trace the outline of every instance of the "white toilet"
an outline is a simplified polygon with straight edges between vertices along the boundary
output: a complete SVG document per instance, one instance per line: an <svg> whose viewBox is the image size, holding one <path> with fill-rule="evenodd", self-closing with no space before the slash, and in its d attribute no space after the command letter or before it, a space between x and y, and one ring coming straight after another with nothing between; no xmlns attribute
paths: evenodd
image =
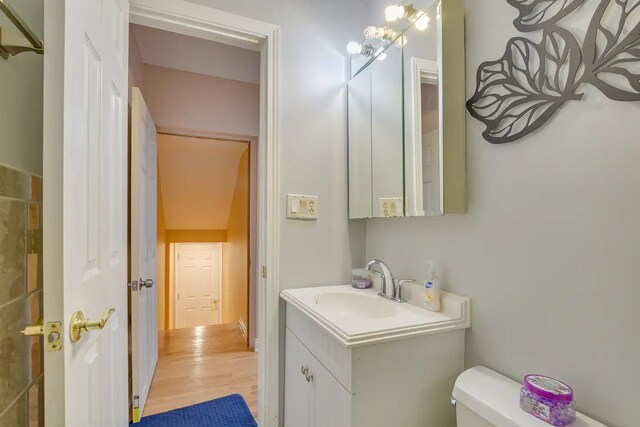
<svg viewBox="0 0 640 427"><path fill-rule="evenodd" d="M465 371L457 378L452 395L452 404L456 404L457 427L549 427L549 425L525 412L519 407L519 395L522 385L500 374L485 367L480 366ZM606 426L578 412L576 422L569 427L606 427Z"/></svg>

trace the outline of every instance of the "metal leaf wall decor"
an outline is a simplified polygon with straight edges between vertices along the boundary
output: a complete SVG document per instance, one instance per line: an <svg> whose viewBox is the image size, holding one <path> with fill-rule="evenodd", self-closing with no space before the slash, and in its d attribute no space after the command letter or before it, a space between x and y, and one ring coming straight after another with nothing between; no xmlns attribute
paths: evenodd
<svg viewBox="0 0 640 427"><path fill-rule="evenodd" d="M560 107L569 101L579 101L584 95L577 91L582 84L591 84L609 98L616 101L640 101L640 0L601 0L591 20L582 47L572 33L560 26L560 22L585 3L585 0L506 0L509 4L518 9L519 15L513 25L521 32L542 32L542 39L539 44L525 37L515 37L508 42L504 55L498 60L485 62L478 68L476 92L467 103L467 108L471 115L486 125L483 137L491 143L497 144L515 141L533 132L549 120Z"/></svg>

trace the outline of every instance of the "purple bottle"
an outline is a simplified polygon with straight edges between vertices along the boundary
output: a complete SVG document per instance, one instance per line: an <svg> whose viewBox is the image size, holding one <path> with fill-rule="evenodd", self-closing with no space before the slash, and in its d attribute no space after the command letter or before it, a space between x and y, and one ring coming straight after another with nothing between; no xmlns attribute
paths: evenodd
<svg viewBox="0 0 640 427"><path fill-rule="evenodd" d="M559 381L552 378L540 375L527 375L524 379L524 385L521 390L520 397L520 407L527 412L540 419L554 426L565 426L575 421L576 417L576 410L575 403L573 399L573 390L567 385Z"/></svg>

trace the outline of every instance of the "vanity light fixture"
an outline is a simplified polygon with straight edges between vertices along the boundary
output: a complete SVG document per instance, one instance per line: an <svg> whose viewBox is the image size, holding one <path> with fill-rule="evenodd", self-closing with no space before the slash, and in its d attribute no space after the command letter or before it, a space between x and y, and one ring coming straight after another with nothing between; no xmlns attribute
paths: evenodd
<svg viewBox="0 0 640 427"><path fill-rule="evenodd" d="M416 9L410 4L408 5L394 5L388 6L385 10L385 18L387 22L394 22L401 19L407 19L411 21L419 31L424 31L428 26L430 19L425 12Z"/></svg>
<svg viewBox="0 0 640 427"><path fill-rule="evenodd" d="M399 36L397 32L392 29L388 27L383 27L367 26L364 31L364 37L368 40L375 39L379 39L384 41L390 44L395 41L396 46L402 48L406 43L406 36Z"/></svg>
<svg viewBox="0 0 640 427"><path fill-rule="evenodd" d="M385 10L385 18L387 22L394 22L400 19L410 18L419 12L410 4L409 5L394 5L388 6Z"/></svg>
<svg viewBox="0 0 640 427"><path fill-rule="evenodd" d="M383 27L367 26L364 31L364 36L367 40L376 39L381 39L390 42L394 40L397 36L397 33L389 27Z"/></svg>
<svg viewBox="0 0 640 427"><path fill-rule="evenodd" d="M346 49L349 54L354 55L373 56L373 48L371 45L367 44L364 45L354 41L352 41L347 44Z"/></svg>
<svg viewBox="0 0 640 427"><path fill-rule="evenodd" d="M420 31L423 31L427 29L429 24L430 20L426 13L422 13L422 14L414 23L415 28Z"/></svg>

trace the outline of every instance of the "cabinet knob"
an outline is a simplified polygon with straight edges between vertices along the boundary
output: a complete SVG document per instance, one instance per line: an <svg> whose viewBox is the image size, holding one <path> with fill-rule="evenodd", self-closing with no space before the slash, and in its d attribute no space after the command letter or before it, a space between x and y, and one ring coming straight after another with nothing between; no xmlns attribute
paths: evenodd
<svg viewBox="0 0 640 427"><path fill-rule="evenodd" d="M307 381L308 382L313 382L314 378L313 374L309 373L307 373L306 375L305 373L305 377Z"/></svg>
<svg viewBox="0 0 640 427"><path fill-rule="evenodd" d="M303 365L301 367L301 373L306 376L308 374L309 370L308 368Z"/></svg>

